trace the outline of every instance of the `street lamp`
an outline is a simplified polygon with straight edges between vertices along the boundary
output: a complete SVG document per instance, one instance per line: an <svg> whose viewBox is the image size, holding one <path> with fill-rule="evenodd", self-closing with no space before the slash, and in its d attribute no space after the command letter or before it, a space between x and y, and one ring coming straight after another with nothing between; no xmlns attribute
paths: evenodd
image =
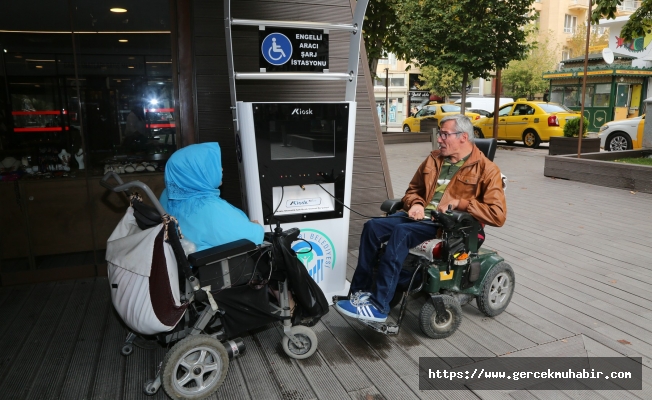
<svg viewBox="0 0 652 400"><path fill-rule="evenodd" d="M388 93L388 73L389 69L387 66L385 69L384 67L385 75L385 80L386 96L385 101L386 99L385 106L385 132L388 132L388 120L389 114Z"/></svg>

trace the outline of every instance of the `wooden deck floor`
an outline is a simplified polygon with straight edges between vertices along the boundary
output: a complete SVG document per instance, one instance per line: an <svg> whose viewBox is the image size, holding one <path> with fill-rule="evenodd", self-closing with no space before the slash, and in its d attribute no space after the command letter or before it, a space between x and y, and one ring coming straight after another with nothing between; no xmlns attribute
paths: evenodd
<svg viewBox="0 0 652 400"><path fill-rule="evenodd" d="M332 310L314 328L319 340L319 350L310 360L289 360L280 348L281 332L278 326L268 326L244 337L248 353L231 363L226 381L213 398L224 399L530 399L652 399L652 270L649 260L652 255L652 195L595 186L543 177L543 150L498 150L495 160L507 176L508 222L503 228L488 228L486 246L496 249L515 269L517 284L512 303L504 313L493 319L484 317L473 304L463 307L464 317L460 330L446 340L431 340L419 331L417 316L422 302L412 301L399 336L387 337L376 333ZM0 288L0 399L145 399L142 388L145 379L152 378L165 350L136 349L130 357L122 357L119 352L125 332L112 311L107 281L101 278ZM609 356L626 355L643 357L643 391L418 391L418 357L469 357L477 359L507 355L514 356ZM418 143L387 145L395 193L400 196L416 168L428 151ZM357 252L350 252L349 275L353 272ZM166 399L162 390L152 398Z"/></svg>

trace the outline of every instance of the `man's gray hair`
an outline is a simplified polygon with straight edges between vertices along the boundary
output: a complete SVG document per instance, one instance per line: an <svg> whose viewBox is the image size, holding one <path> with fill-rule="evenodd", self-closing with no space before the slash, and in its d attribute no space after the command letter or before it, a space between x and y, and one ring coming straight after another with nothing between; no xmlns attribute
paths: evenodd
<svg viewBox="0 0 652 400"><path fill-rule="evenodd" d="M463 132L467 133L469 142L473 142L475 137L472 124L470 118L464 115L460 114L456 114L447 116L442 119L440 125L441 127L446 122L451 120L455 122L455 128L454 128L456 132Z"/></svg>

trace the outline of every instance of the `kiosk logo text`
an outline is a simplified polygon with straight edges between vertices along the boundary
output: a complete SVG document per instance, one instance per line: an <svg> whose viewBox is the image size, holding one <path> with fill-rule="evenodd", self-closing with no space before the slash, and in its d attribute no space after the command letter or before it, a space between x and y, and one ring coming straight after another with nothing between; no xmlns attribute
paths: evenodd
<svg viewBox="0 0 652 400"><path fill-rule="evenodd" d="M313 110L311 109L304 110L299 108L295 108L292 112L291 115L311 115L313 114Z"/></svg>
<svg viewBox="0 0 652 400"><path fill-rule="evenodd" d="M311 277L318 283L324 280L324 271L327 269L334 269L336 258L336 253L334 245L328 236L322 232L314 229L302 229L298 239L304 239L295 241L292 245L292 249L296 252L297 256L307 269Z"/></svg>

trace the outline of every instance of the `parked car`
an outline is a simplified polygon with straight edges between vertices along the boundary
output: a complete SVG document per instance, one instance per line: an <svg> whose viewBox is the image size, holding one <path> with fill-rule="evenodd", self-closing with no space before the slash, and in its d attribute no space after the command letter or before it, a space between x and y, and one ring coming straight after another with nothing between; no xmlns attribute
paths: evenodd
<svg viewBox="0 0 652 400"><path fill-rule="evenodd" d="M446 116L461 113L461 109L458 105L450 104L431 104L423 106L414 116L407 117L403 122L403 132L421 132L421 121L425 119L438 119L438 127L442 118ZM469 117L472 121L481 118L480 114L469 112L465 112L465 115Z"/></svg>
<svg viewBox="0 0 652 400"><path fill-rule="evenodd" d="M490 116L491 112L487 111L483 109L470 109L468 111L473 112L471 113L476 113L481 115L481 117L486 117Z"/></svg>
<svg viewBox="0 0 652 400"><path fill-rule="evenodd" d="M608 151L616 151L638 149L642 148L642 141L645 119L645 115L637 117L623 120L608 122L600 127L599 136L601 140L601 147Z"/></svg>
<svg viewBox="0 0 652 400"><path fill-rule="evenodd" d="M527 101L527 99L518 99L517 101L500 107L498 115L498 133L497 138L512 143L516 141L523 141L526 147L537 148L541 142L548 142L551 136L563 136L563 127L568 119L579 118L579 113L575 112L561 104L538 101ZM474 126L474 133L476 137L493 137L493 115L482 118L473 122Z"/></svg>
<svg viewBox="0 0 652 400"><path fill-rule="evenodd" d="M481 109L490 112L494 112L495 99L492 97L467 97L465 102L466 108L473 109ZM513 98L504 98L500 97L499 100L499 107L508 103L514 102ZM459 99L453 104L461 105L461 99Z"/></svg>

